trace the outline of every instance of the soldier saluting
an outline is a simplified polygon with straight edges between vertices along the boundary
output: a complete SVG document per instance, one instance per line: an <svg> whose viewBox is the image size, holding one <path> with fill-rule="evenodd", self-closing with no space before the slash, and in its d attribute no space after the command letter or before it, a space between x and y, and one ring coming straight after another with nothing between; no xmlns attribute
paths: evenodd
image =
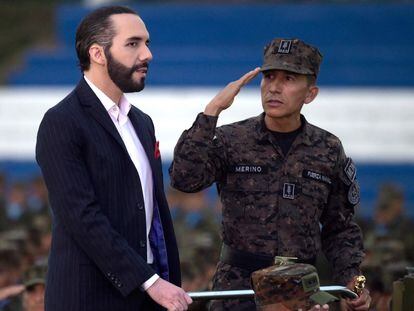
<svg viewBox="0 0 414 311"><path fill-rule="evenodd" d="M359 267L364 255L360 229L353 220L355 207L359 202L359 188L356 178L356 168L351 159L346 157L341 142L336 136L307 122L301 111L303 105L311 103L319 93L316 83L322 56L318 50L298 39L278 39L273 40L265 47L263 66L249 72L239 79L228 84L206 107L197 117L192 127L183 133L176 146L170 172L172 186L184 192L197 192L216 182L223 207L222 223L223 245L220 259L213 282L213 290L250 289L250 275L253 271L272 265L272 258L277 255L298 257L301 263L314 264L318 252L321 248L334 268L334 281L352 288L354 284L353 278L361 273ZM261 94L264 113L242 121L215 128L220 112L230 107L241 88L256 76L262 71ZM229 301L213 302L210 310L254 310L254 301ZM349 310L367 310L371 299L366 288L357 300L341 302Z"/></svg>

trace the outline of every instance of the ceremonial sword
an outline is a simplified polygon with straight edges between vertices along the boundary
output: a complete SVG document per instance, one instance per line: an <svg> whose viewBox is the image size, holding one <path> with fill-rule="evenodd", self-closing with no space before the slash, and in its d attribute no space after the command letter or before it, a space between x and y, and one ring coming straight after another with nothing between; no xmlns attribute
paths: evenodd
<svg viewBox="0 0 414 311"><path fill-rule="evenodd" d="M230 290L226 291L210 291L192 292L188 292L188 295L194 300L214 300L231 299L250 298L254 297L255 294L253 290ZM336 293L340 295L345 298L349 298L353 299L358 298L358 294L343 286L332 285L334 286L320 286L319 290L331 293Z"/></svg>

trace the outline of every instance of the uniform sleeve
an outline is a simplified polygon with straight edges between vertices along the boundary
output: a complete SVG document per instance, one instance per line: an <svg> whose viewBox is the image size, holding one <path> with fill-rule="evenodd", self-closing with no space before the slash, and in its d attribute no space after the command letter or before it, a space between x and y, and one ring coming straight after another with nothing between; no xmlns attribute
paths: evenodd
<svg viewBox="0 0 414 311"><path fill-rule="evenodd" d="M178 190L186 192L196 192L206 188L216 181L222 179L225 158L222 137L216 129L217 117L209 116L200 113L190 129L183 132L174 150L174 158L169 170L171 181L171 185Z"/></svg>
<svg viewBox="0 0 414 311"><path fill-rule="evenodd" d="M82 155L82 134L68 117L48 112L43 119L39 129L36 148L36 158L42 171L49 193L49 197L56 222L60 223L77 244L97 266L107 278L122 295L126 296L154 275L154 272L146 262L112 226L109 220L102 212L85 162Z"/></svg>
<svg viewBox="0 0 414 311"><path fill-rule="evenodd" d="M354 217L355 210L358 205L360 196L359 186L356 177L356 168L351 158L346 158L342 145L339 143L339 154L335 169L332 188L327 207L324 211L321 219L322 229L322 247L325 254L333 266L334 276L334 281L339 283L345 285L356 275L361 274L359 267L364 257L362 238L361 230L355 222Z"/></svg>

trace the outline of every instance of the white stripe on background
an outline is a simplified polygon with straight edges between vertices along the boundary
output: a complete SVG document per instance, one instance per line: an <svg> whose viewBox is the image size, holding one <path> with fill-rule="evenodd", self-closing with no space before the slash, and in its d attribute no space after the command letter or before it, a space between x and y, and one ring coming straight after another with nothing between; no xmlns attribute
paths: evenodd
<svg viewBox="0 0 414 311"><path fill-rule="evenodd" d="M340 137L348 154L359 161L372 162L405 162L414 163L414 89L341 88L341 89L321 87L320 93L312 104L305 106L304 113L309 122L326 129ZM69 88L17 88L0 88L0 159L17 160L34 160L34 152L37 129L42 117L46 110L65 97L72 90ZM171 159L174 146L182 131L191 125L197 113L203 111L204 107L220 88L167 88L150 86L140 93L127 95L131 102L152 117L155 124L157 137L164 160ZM254 86L241 91L231 108L222 113L218 124L225 124L253 116L261 112L260 90Z"/></svg>

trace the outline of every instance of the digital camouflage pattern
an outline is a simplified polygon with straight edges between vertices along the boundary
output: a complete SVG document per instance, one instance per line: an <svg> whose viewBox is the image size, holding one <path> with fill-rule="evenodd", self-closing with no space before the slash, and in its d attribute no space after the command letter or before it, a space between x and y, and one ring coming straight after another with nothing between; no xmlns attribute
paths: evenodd
<svg viewBox="0 0 414 311"><path fill-rule="evenodd" d="M286 70L294 73L318 76L320 64L322 60L322 56L318 49L298 39L288 39L276 38L267 45L265 46L263 64L260 71L273 70L275 69L280 70Z"/></svg>
<svg viewBox="0 0 414 311"><path fill-rule="evenodd" d="M291 310L299 310L297 309L307 310L316 304L322 305L334 301L338 300L335 296L319 291L319 279L315 267L308 264L294 264L290 263L285 265L277 265L253 272L251 277L253 289L255 293L255 299L258 310L275 310L282 306Z"/></svg>
<svg viewBox="0 0 414 311"><path fill-rule="evenodd" d="M232 266L226 263L219 261L216 272L213 278L213 290L228 290L251 289L251 274L250 272L240 268ZM227 299L225 300L217 300L211 302L209 310L212 311L250 311L256 309L256 305L254 299Z"/></svg>
<svg viewBox="0 0 414 311"><path fill-rule="evenodd" d="M359 200L355 165L345 154L339 139L333 135L310 124L302 116L303 130L293 143L286 158L275 141L275 137L266 129L264 122L264 114L246 120L216 128L217 117L199 114L192 127L184 132L177 143L174 153L174 160L170 168L171 185L184 192L197 192L216 182L223 208L222 215L222 241L233 248L251 253L276 256L298 257L300 261L312 261L321 248L333 265L335 282L344 285L355 275L360 274L359 267L363 257L363 249L360 229L353 220L355 205ZM242 289L239 278L244 278L236 268L219 263L214 282L214 290L235 289Z"/></svg>

